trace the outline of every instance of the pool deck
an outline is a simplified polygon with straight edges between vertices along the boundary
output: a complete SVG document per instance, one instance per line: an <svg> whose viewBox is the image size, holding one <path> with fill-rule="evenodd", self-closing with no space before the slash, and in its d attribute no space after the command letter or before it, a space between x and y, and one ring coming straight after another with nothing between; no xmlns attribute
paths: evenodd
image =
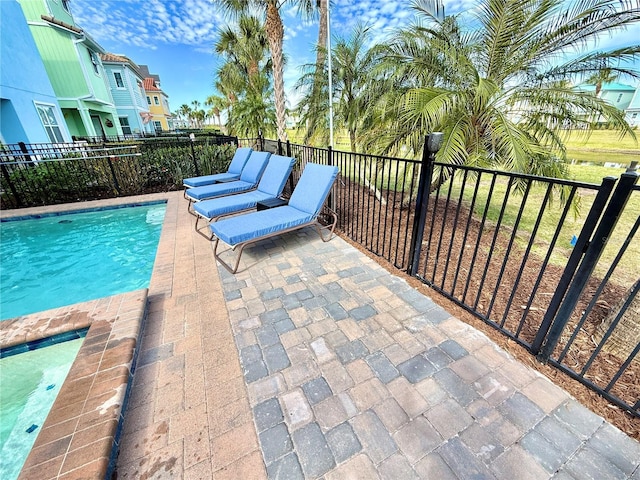
<svg viewBox="0 0 640 480"><path fill-rule="evenodd" d="M114 402L126 403L116 466L118 479L156 478L213 479L263 478L382 479L436 478L441 479L640 479L640 444L583 406L536 371L514 359L479 331L461 322L431 300L338 237L324 244L313 229L297 231L260 243L245 252L239 274L231 275L215 263L211 244L195 231L180 191L160 196L169 200L154 271L147 295L146 316L139 341L130 342L138 357L125 357L122 364L135 369L129 395ZM71 431L66 455L74 454L74 468L40 469L38 478L104 478L106 463L96 464L96 452L86 449L84 458L77 452L81 434ZM50 448L57 442L47 438L38 448ZM131 198L108 201L122 204ZM126 338L138 335L133 327Z"/></svg>

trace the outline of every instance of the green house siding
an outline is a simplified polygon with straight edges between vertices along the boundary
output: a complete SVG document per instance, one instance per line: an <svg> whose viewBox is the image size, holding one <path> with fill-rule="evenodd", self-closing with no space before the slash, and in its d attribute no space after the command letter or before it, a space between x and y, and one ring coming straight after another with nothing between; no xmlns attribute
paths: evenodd
<svg viewBox="0 0 640 480"><path fill-rule="evenodd" d="M49 15L68 24L75 25L72 15L68 11L63 8L62 0L18 0L22 8L24 14L28 22L41 21L41 15Z"/></svg>
<svg viewBox="0 0 640 480"><path fill-rule="evenodd" d="M122 134L117 114L100 57L104 50L76 25L70 13L64 8L62 0L20 0L19 2L27 19L31 33L56 96L62 109L71 136L98 136L103 134L110 135Z"/></svg>
<svg viewBox="0 0 640 480"><path fill-rule="evenodd" d="M88 85L85 80L81 64L78 60L78 47L74 44L70 34L49 26L31 26L32 33L55 92L59 99L75 98L84 97L90 94Z"/></svg>

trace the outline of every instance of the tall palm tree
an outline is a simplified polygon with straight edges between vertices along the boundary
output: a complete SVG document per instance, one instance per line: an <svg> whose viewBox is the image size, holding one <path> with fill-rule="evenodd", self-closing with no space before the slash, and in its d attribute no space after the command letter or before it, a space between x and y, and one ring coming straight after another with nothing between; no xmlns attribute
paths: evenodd
<svg viewBox="0 0 640 480"><path fill-rule="evenodd" d="M268 50L268 43L265 31L260 21L257 17L249 15L240 15L237 25L226 27L220 30L219 37L214 46L215 52L225 58L225 63L218 73L219 80L226 85L227 89L234 90L237 95L248 90L260 90L260 75L271 75L271 62L265 55Z"/></svg>
<svg viewBox="0 0 640 480"><path fill-rule="evenodd" d="M178 112L180 116L184 121L189 122L191 111L191 107L187 104L183 104L179 107Z"/></svg>
<svg viewBox="0 0 640 480"><path fill-rule="evenodd" d="M333 95L336 99L335 116L338 125L349 133L351 152L357 152L359 148L359 138L363 128L364 113L371 99L369 95L371 85L377 81L374 73L378 60L375 49L368 49L370 28L358 23L353 33L349 38L338 38L335 45L333 55L333 74L334 90Z"/></svg>
<svg viewBox="0 0 640 480"><path fill-rule="evenodd" d="M210 112L214 115L218 122L218 126L222 127L221 118L221 112L225 110L229 107L229 103L227 99L223 97L215 95L210 95L212 96L207 97L204 103L206 106L210 107Z"/></svg>
<svg viewBox="0 0 640 480"><path fill-rule="evenodd" d="M274 133L275 117L273 111L273 92L271 88L272 62L268 54L268 43L263 25L258 18L241 14L237 24L221 30L215 45L216 52L224 58L225 62L217 71L216 89L225 97L210 96L205 103L228 109L227 126L228 133L249 136L257 136L260 131Z"/></svg>
<svg viewBox="0 0 640 480"><path fill-rule="evenodd" d="M299 12L303 13L312 12L316 4L314 0L221 0L222 7L229 13L236 16L243 12L249 11L253 9L264 13L266 31L273 64L273 77L276 115L277 123L277 134L279 139L287 140L286 127L286 104L283 73L284 67L283 47L284 27L280 13L280 9L289 4L297 6Z"/></svg>
<svg viewBox="0 0 640 480"><path fill-rule="evenodd" d="M396 151L403 146L417 146L426 131L444 131L445 139L437 158L444 162L498 167L514 171L556 176L565 175L564 164L555 160L565 158L563 136L572 128L589 127L591 122L601 116L625 133L633 135L622 112L594 96L570 87L567 80L581 80L605 66L620 74L638 78L640 73L624 63L640 55L640 44L604 51L583 51L599 36L612 33L640 19L640 11L631 0L479 0L473 12L475 29L465 32L459 16L444 16L441 0L414 0L413 6L420 18L409 30L397 33L386 49L387 92L371 109L377 117L369 142L382 151Z"/></svg>

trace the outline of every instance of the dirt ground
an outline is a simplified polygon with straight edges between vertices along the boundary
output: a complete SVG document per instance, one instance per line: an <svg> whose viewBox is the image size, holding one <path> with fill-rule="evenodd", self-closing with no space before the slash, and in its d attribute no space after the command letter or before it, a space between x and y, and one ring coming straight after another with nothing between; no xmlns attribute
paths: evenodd
<svg viewBox="0 0 640 480"><path fill-rule="evenodd" d="M434 232L433 237L424 241L419 273L467 304L476 305L476 311L490 318L500 318L508 331L518 332L517 337L528 343L533 340L563 271L561 267L544 263L542 259L530 255L525 262L502 260L506 251L517 249L510 241L509 232L497 232L475 220L470 221L465 235L459 225L457 229L452 215L445 215L445 205L441 202L436 208L435 216L431 209L428 218ZM393 225L380 221L380 213L371 208L368 192L356 192L360 187L351 183L349 192L341 188L337 200L339 223L338 233L348 242L394 274L404 277L413 287L427 295L453 315L481 331L520 361L539 371L568 392L584 405L607 420L632 437L640 441L640 419L636 418L554 367L541 363L522 346L421 281L399 269L397 259L402 257L407 234L413 222L412 214L407 214L400 200L390 201L390 208L396 220ZM563 363L577 371L588 362L594 348L593 332L625 292L624 288L612 284L606 286L593 309L570 342ZM637 358L617 381L610 392L630 403L640 398L640 380L637 376L639 363ZM585 377L600 385L615 374L625 360L602 351L592 363ZM598 288L599 279L590 280L569 324L568 333L574 330L593 293ZM492 241L478 249L465 249L467 240L479 238L480 233ZM393 259L393 263L369 251L364 245L386 248L384 256ZM555 351L556 356L570 339L565 333ZM538 282L538 291L533 302L529 300L532 286ZM456 271L455 275L441 273L448 269ZM353 197L361 199L354 203ZM513 288L515 278L518 284Z"/></svg>

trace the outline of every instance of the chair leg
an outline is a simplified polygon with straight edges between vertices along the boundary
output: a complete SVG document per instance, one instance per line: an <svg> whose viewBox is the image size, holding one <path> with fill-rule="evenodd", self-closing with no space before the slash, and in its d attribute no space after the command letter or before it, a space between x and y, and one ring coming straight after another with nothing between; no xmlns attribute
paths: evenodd
<svg viewBox="0 0 640 480"><path fill-rule="evenodd" d="M314 225L319 235L324 242L330 241L333 235L337 222L337 215L331 210L331 215L333 219L332 223L326 226L322 226L316 219ZM329 230L329 234L326 238L322 233L323 230Z"/></svg>
<svg viewBox="0 0 640 480"><path fill-rule="evenodd" d="M214 256L219 263L228 271L233 274L237 273L238 268L243 251L246 244L241 244L237 254L237 259L236 257L235 265L232 267L223 260L222 259L217 252L217 248L219 243L219 238L216 238L214 245ZM235 247L230 248L233 250Z"/></svg>
<svg viewBox="0 0 640 480"><path fill-rule="evenodd" d="M193 205L194 201L190 198L189 197L189 202L187 208L188 213L189 213L192 215L197 216L197 215L193 209Z"/></svg>

